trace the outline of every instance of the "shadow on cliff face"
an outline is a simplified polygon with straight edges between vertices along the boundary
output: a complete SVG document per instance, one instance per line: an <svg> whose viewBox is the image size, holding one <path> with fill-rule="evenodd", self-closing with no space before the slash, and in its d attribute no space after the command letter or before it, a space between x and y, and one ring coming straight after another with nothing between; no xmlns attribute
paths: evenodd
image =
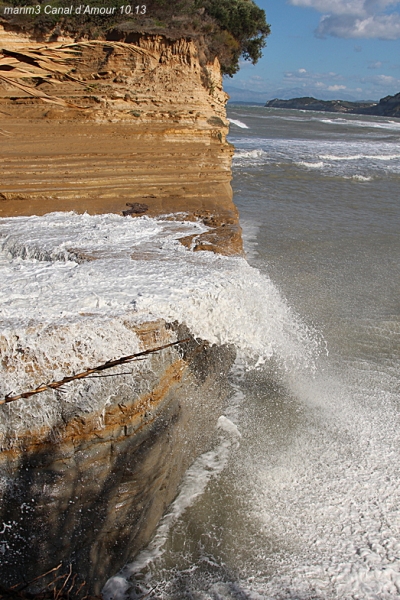
<svg viewBox="0 0 400 600"><path fill-rule="evenodd" d="M92 437L54 444L53 431L39 451L27 453L7 466L8 485L3 495L0 511L0 581L4 586L26 583L62 563L60 575L72 569L81 582L88 582L84 592L99 594L104 582L147 544L161 516L174 497L183 474L195 457L207 448L213 433L209 417L221 414L228 390L225 378L234 358L233 349L201 346L194 341L182 350L184 360L191 356L189 373L179 385L168 392L155 419L130 435L126 429L124 436L102 438L94 431ZM53 574L41 579L35 590L52 580Z"/></svg>
<svg viewBox="0 0 400 600"><path fill-rule="evenodd" d="M23 458L16 474L4 495L0 514L2 523L0 580L7 585L26 582L54 567L62 560L65 573L71 563L73 571L89 582L90 589L98 593L107 577L120 568L131 555L132 551L145 543L170 499L174 478L171 468L174 462L170 446L171 434L179 418L179 405L174 405L153 427L146 439L128 439L113 447L113 442L106 444L94 443L89 447L82 447L68 456L57 456L61 449L49 448ZM164 487L165 493L159 494Z"/></svg>

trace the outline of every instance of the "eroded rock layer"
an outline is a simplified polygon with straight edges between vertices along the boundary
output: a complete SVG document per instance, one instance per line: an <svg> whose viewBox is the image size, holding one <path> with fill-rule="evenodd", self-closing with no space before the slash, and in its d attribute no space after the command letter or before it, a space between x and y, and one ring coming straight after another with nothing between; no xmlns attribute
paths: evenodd
<svg viewBox="0 0 400 600"><path fill-rule="evenodd" d="M0 185L0 216L43 214L57 210L73 210L92 214L110 212L136 214L135 205L141 205L142 214L186 213L186 219L206 218L214 229L205 241L195 245L195 249L211 249L227 254L241 252L241 240L237 211L233 203L230 184L232 148L226 141L228 126L225 113L226 95L223 91L218 61L201 67L196 46L188 40L168 40L160 36L137 36L129 42L109 41L36 43L0 29L0 66L7 70L0 71L0 123L2 171Z"/></svg>
<svg viewBox="0 0 400 600"><path fill-rule="evenodd" d="M86 380L85 384L70 384L62 393L46 392L41 398L21 400L2 407L2 421L8 418L9 432L2 431L2 451L0 455L1 506L0 517L3 527L0 537L0 579L3 585L13 585L31 580L62 563L61 573L70 569L87 583L86 592L99 593L107 578L114 574L148 542L160 518L176 494L179 482L189 465L211 443L228 391L226 377L235 353L229 348L213 347L192 338L188 342L151 355L130 373L113 376L98 387L99 381ZM132 336L140 339L142 348L152 348L172 340L188 338L188 329L158 321L135 327ZM11 430L19 413L25 423L17 438ZM47 408L50 414L47 422L42 418ZM116 371L132 371L132 365Z"/></svg>

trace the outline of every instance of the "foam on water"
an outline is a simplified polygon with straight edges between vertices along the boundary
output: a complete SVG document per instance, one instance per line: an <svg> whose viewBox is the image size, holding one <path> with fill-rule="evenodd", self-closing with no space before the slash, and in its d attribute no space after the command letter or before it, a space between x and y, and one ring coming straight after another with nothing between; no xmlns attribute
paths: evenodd
<svg viewBox="0 0 400 600"><path fill-rule="evenodd" d="M313 162L300 161L294 164L311 169L323 169L325 165L325 163L321 161L315 163Z"/></svg>
<svg viewBox="0 0 400 600"><path fill-rule="evenodd" d="M393 130L395 131L400 129L400 122L390 121L392 120L382 122L370 121L366 121L355 119L347 118L349 119L338 118L334 119L319 119L323 123L334 125L343 125L353 127L367 128L389 130Z"/></svg>
<svg viewBox="0 0 400 600"><path fill-rule="evenodd" d="M355 181L362 183L369 182L373 180L373 177L364 176L360 175L354 175L350 178L353 179Z"/></svg>
<svg viewBox="0 0 400 600"><path fill-rule="evenodd" d="M249 128L246 124L239 120L235 119L228 118L229 122L238 127L244 129L249 129Z"/></svg>
<svg viewBox="0 0 400 600"><path fill-rule="evenodd" d="M238 150L236 151L234 156L234 160L237 161L241 159L255 159L263 157L268 157L268 153L261 149L255 149L251 150Z"/></svg>
<svg viewBox="0 0 400 600"><path fill-rule="evenodd" d="M216 425L219 434L219 438L214 449L201 455L192 465L186 473L177 497L158 525L156 533L146 549L141 552L132 563L127 564L118 574L108 580L102 591L103 600L122 600L128 597L135 600L144 596L143 586L139 595L131 589L130 580L156 562L163 555L164 547L171 529L187 510L204 491L212 478L217 477L226 466L232 447L238 446L241 435L236 425L224 415L220 415ZM243 399L243 395L238 391L234 403Z"/></svg>
<svg viewBox="0 0 400 600"><path fill-rule="evenodd" d="M356 374L349 371L349 383L343 384L335 377L321 377L297 385L297 396L314 408L307 418L306 427L298 429L296 439L280 451L280 455L273 455L255 468L248 461L246 469L252 469L255 485L253 516L265 531L271 530L284 541L287 549L278 556L269 556L265 563L266 572L271 565L274 576L262 577L248 587L263 592L267 598L353 598L394 600L400 593L400 537L398 513L400 488L397 450L400 442L398 413L392 411L396 403L395 393L384 393L377 385L376 373L371 371L361 384L352 380ZM366 395L375 403L379 397L379 415L373 405L366 406Z"/></svg>
<svg viewBox="0 0 400 600"><path fill-rule="evenodd" d="M194 335L215 343L233 344L250 356L264 355L270 358L277 350L285 362L296 363L299 354L305 355L302 344L309 340L309 349L305 352L311 357L316 349L307 329L295 316L270 280L251 267L241 257L227 257L206 252L193 254L177 241L180 236L204 230L204 226L143 218L127 219L113 215L94 216L56 213L43 217L7 219L0 221L0 228L7 233L3 242L3 256L0 266L2 281L0 296L0 317L3 327L9 330L35 324L48 325L84 321L89 311L91 316L114 317L128 313L140 319L159 317L172 321L186 322ZM44 248L47 256L58 257L72 243L81 255L93 253L96 260L89 261L21 259L19 254L38 256L38 249ZM58 227L55 236L52 228L53 222Z"/></svg>
<svg viewBox="0 0 400 600"><path fill-rule="evenodd" d="M320 155L321 158L332 161L341 161L364 160L370 160L389 161L394 160L400 158L400 154L390 154L384 155L376 154L372 155L364 154L354 154L352 155L344 155L340 156L334 155Z"/></svg>
<svg viewBox="0 0 400 600"><path fill-rule="evenodd" d="M328 141L324 139L290 139L250 137L233 137L236 148L233 164L244 169L251 167L274 169L276 167L315 170L325 177L354 178L359 181L359 177L383 177L400 174L400 155L397 150L397 142L377 140L368 141L368 139L345 141L333 139Z"/></svg>

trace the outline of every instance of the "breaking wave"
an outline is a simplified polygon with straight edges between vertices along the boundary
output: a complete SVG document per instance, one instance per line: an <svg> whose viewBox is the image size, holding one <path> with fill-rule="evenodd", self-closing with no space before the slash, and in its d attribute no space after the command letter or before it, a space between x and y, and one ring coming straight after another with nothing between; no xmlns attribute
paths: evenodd
<svg viewBox="0 0 400 600"><path fill-rule="evenodd" d="M249 129L249 128L246 124L239 120L235 119L228 118L229 122L238 127L242 129Z"/></svg>
<svg viewBox="0 0 400 600"><path fill-rule="evenodd" d="M191 252L179 242L179 238L189 234L199 234L207 229L202 223L175 222L146 218L126 218L115 215L79 215L72 213L54 213L41 217L22 217L0 220L1 251L0 256L0 309L2 360L9 367L1 374L0 395L23 391L46 380L52 380L136 351L140 344L132 332L135 324L158 319L186 324L194 336L215 344L233 344L243 361L251 365L274 358L285 370L312 368L320 347L320 340L292 310L272 282L240 257L227 257L208 252ZM50 424L59 418L54 392L46 392L42 398L29 404L37 408L31 413L25 411L20 427L29 427L29 419L42 418ZM85 393L95 403L100 401L96 382L91 382ZM8 411L19 411L19 400Z"/></svg>
<svg viewBox="0 0 400 600"><path fill-rule="evenodd" d="M296 165L304 167L311 169L320 169L324 168L325 164L322 161L314 163L315 162L298 161L300 162L295 163Z"/></svg>
<svg viewBox="0 0 400 600"><path fill-rule="evenodd" d="M400 158L400 154L376 155L356 154L351 155L342 155L344 156L336 155L320 155L320 158L333 161L342 161L363 160L371 160L388 161L395 160Z"/></svg>

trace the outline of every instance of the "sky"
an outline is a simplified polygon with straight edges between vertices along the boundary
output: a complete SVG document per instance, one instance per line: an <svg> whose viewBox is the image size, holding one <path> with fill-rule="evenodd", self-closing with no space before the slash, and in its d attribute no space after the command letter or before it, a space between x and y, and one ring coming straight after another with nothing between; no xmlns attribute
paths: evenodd
<svg viewBox="0 0 400 600"><path fill-rule="evenodd" d="M256 4L265 10L271 29L263 57L256 66L242 60L240 71L232 78L226 78L224 87L234 100L250 100L261 102L274 98L290 98L302 96L313 96L320 99L375 100L400 92L400 0L255 0Z"/></svg>

